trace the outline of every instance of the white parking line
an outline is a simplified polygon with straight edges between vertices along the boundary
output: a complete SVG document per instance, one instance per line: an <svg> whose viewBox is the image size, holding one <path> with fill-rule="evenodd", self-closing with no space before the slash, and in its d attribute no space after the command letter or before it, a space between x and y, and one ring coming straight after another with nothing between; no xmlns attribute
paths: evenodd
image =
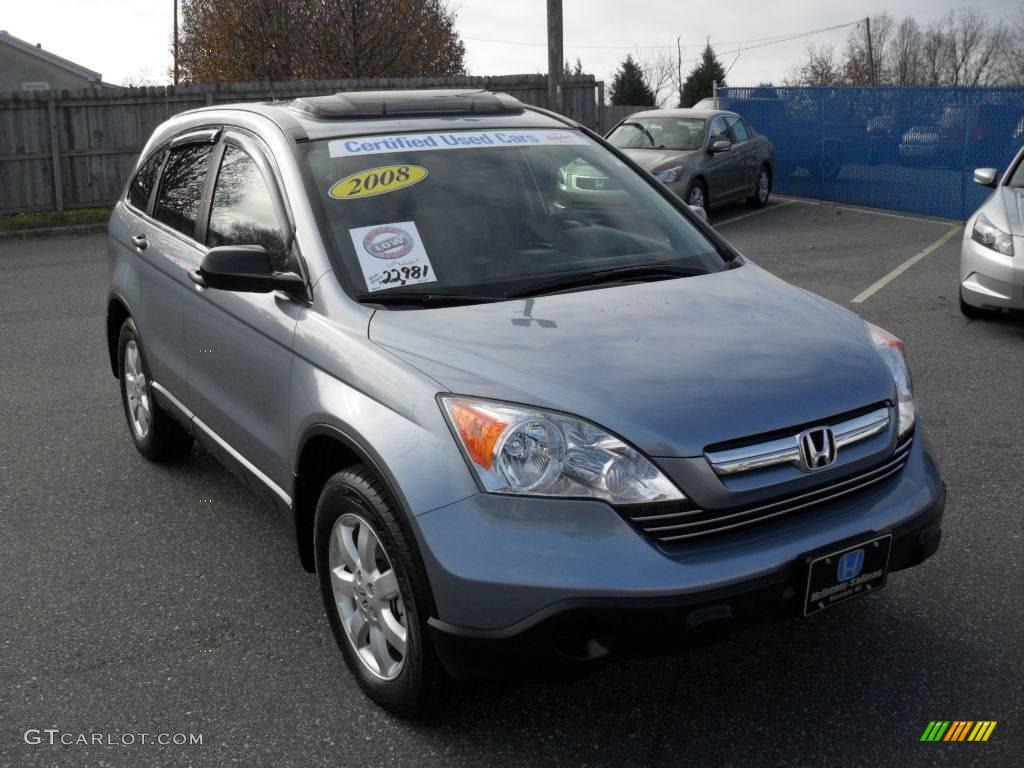
<svg viewBox="0 0 1024 768"><path fill-rule="evenodd" d="M936 250L962 231L962 225L955 225L938 240L920 252L903 263L852 299L852 303L862 303L898 277L910 268Z"/></svg>
<svg viewBox="0 0 1024 768"><path fill-rule="evenodd" d="M848 211L858 213L869 214L879 216L940 225L949 225L950 221L946 220L928 218L910 215L899 214L869 209L844 206L835 206L839 210Z"/></svg>
<svg viewBox="0 0 1024 768"><path fill-rule="evenodd" d="M712 223L712 227L719 227L723 225L739 221L765 212L770 210L774 210L796 202L795 200L786 200L786 201L764 207L760 209L733 217L717 222Z"/></svg>

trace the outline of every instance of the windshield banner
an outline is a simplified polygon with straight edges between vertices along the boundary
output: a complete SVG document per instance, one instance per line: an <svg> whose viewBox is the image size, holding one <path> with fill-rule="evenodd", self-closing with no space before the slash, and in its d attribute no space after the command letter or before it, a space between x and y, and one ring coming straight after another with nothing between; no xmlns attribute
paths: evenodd
<svg viewBox="0 0 1024 768"><path fill-rule="evenodd" d="M462 131L446 133L418 133L331 140L329 144L330 157L348 157L403 152L486 147L558 146L569 145L589 145L589 141L583 134L572 130L491 130L485 131Z"/></svg>

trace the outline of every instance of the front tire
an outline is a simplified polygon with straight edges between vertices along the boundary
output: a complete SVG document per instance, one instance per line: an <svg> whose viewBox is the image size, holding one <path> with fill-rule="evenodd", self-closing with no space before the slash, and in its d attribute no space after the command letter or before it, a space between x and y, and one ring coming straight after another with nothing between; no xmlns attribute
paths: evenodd
<svg viewBox="0 0 1024 768"><path fill-rule="evenodd" d="M692 182L687 191L686 196L686 201L689 205L703 208L706 213L710 213L710 209L707 186L702 179L697 179Z"/></svg>
<svg viewBox="0 0 1024 768"><path fill-rule="evenodd" d="M323 602L334 637L347 665L364 692L380 706L407 717L421 714L438 701L449 680L433 649L427 623L432 604L429 585L398 517L402 514L379 479L365 465L357 465L333 475L323 487L315 514L314 539L316 566Z"/></svg>
<svg viewBox="0 0 1024 768"><path fill-rule="evenodd" d="M134 320L129 316L122 325L118 341L118 367L122 402L130 433L137 450L149 460L160 462L180 459L192 449L193 437L174 418L160 407L153 396L151 373Z"/></svg>

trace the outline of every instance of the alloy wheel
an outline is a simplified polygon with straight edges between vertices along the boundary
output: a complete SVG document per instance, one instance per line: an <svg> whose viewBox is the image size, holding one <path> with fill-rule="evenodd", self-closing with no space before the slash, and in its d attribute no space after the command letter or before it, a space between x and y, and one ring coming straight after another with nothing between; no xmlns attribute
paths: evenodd
<svg viewBox="0 0 1024 768"><path fill-rule="evenodd" d="M376 677L385 680L393 680L402 672L408 651L409 635L406 610L399 589L397 574L379 538L367 522L358 515L348 513L340 516L333 526L328 546L330 576L334 598L343 631L363 666Z"/></svg>
<svg viewBox="0 0 1024 768"><path fill-rule="evenodd" d="M705 203L703 188L698 185L692 188L689 195L688 203L693 206L697 206L703 208L705 207L704 203Z"/></svg>
<svg viewBox="0 0 1024 768"><path fill-rule="evenodd" d="M127 400L130 420L134 431L139 438L145 438L149 433L152 422L152 412L146 377L143 368L141 356L136 341L132 339L127 342L124 353L124 384Z"/></svg>
<svg viewBox="0 0 1024 768"><path fill-rule="evenodd" d="M770 183L768 174L766 170L761 170L758 180L758 199L762 204L767 201L770 189Z"/></svg>

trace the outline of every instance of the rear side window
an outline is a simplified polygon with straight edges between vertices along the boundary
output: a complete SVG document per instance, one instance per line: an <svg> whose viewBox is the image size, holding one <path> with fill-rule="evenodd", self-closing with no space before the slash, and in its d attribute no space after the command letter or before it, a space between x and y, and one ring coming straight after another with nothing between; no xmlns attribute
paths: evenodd
<svg viewBox="0 0 1024 768"><path fill-rule="evenodd" d="M195 224L202 196L209 157L213 149L213 145L206 143L201 144L187 144L171 150L161 178L160 189L153 215L157 220L190 237L194 237Z"/></svg>
<svg viewBox="0 0 1024 768"><path fill-rule="evenodd" d="M269 252L275 270L287 271L289 261L282 229L276 215L272 195L255 161L244 151L230 144L226 146L213 194L206 244L212 247L224 245L261 245Z"/></svg>
<svg viewBox="0 0 1024 768"><path fill-rule="evenodd" d="M155 183L160 164L164 153L160 151L153 154L142 166L129 187L128 200L131 205L140 211L147 212L150 196Z"/></svg>

